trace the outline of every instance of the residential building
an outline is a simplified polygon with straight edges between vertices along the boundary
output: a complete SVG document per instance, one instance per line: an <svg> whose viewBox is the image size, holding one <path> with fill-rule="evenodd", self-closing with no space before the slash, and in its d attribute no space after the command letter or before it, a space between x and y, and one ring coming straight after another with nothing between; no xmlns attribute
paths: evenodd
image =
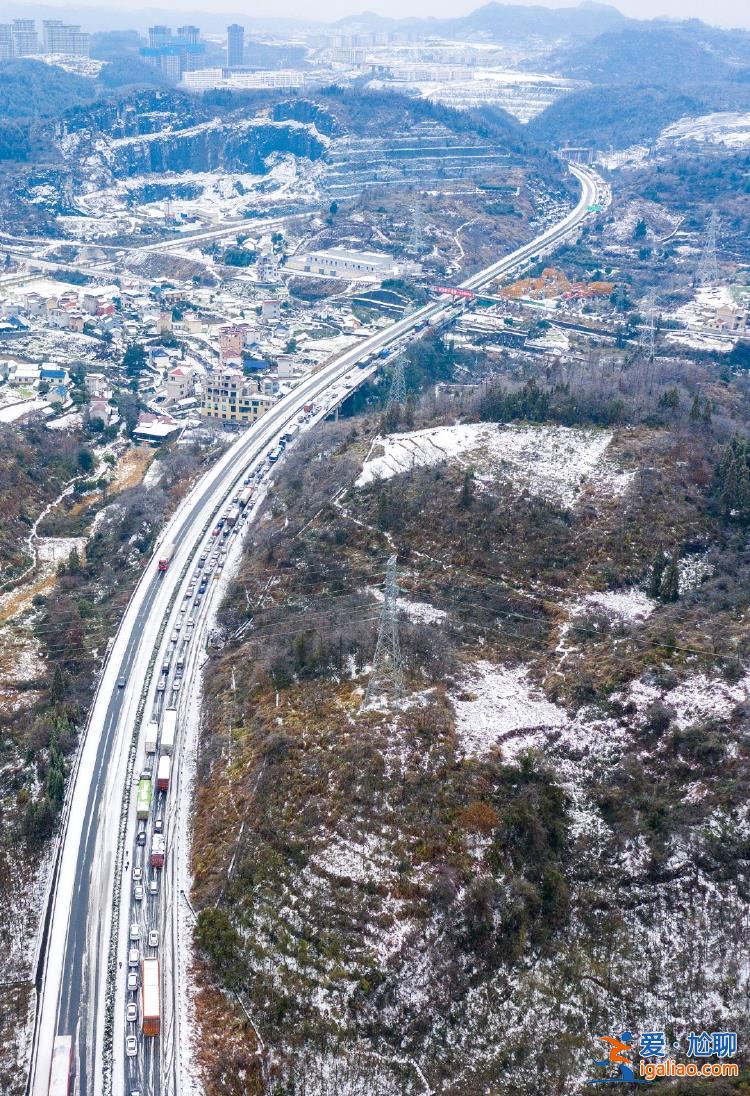
<svg viewBox="0 0 750 1096"><path fill-rule="evenodd" d="M8 368L7 380L10 385L33 385L39 382L40 376L40 367L34 364L19 362L10 362Z"/></svg>
<svg viewBox="0 0 750 1096"><path fill-rule="evenodd" d="M276 298L267 298L262 301L261 306L261 319L267 323L278 323L281 319L281 302Z"/></svg>
<svg viewBox="0 0 750 1096"><path fill-rule="evenodd" d="M274 398L260 391L257 380L245 378L241 370L224 367L216 370L206 378L201 409L201 413L206 419L229 424L249 425L257 421L274 404Z"/></svg>
<svg viewBox="0 0 750 1096"><path fill-rule="evenodd" d="M41 366L39 376L40 380L50 383L61 384L68 384L70 380L69 374L67 369L62 366Z"/></svg>
<svg viewBox="0 0 750 1096"><path fill-rule="evenodd" d="M66 385L55 385L51 387L46 396L47 402L50 404L61 406L65 404L69 398L69 392Z"/></svg>
<svg viewBox="0 0 750 1096"><path fill-rule="evenodd" d="M39 52L39 43L34 19L14 19L12 26L13 48L13 56L20 57L34 55Z"/></svg>
<svg viewBox="0 0 750 1096"><path fill-rule="evenodd" d="M92 399L88 406L88 416L90 421L100 421L105 427L109 425L112 411L107 401L102 399Z"/></svg>
<svg viewBox="0 0 750 1096"><path fill-rule="evenodd" d="M263 282L271 282L277 280L278 265L275 255L268 253L262 253L257 260L256 269L256 273L258 281Z"/></svg>
<svg viewBox="0 0 750 1096"><path fill-rule="evenodd" d="M243 65L244 57L244 27L237 24L233 24L227 27L227 64L230 69L239 67Z"/></svg>
<svg viewBox="0 0 750 1096"><path fill-rule="evenodd" d="M13 36L13 29L12 24L8 23L0 24L0 61L6 61L12 59L14 55Z"/></svg>
<svg viewBox="0 0 750 1096"><path fill-rule="evenodd" d="M227 325L219 331L219 340L220 358L223 363L231 359L240 359L242 355L247 329L247 325Z"/></svg>
<svg viewBox="0 0 750 1096"><path fill-rule="evenodd" d="M94 399L102 396L109 391L109 387L106 376L102 373L98 372L87 372L84 378L84 385L86 393L90 398Z"/></svg>
<svg viewBox="0 0 750 1096"><path fill-rule="evenodd" d="M174 37L170 27L160 25L149 28L149 46L140 49L140 55L145 62L160 70L167 79L176 83L180 81L184 73L199 69L205 53L205 45L199 41L200 31L198 27L188 25L178 28L178 34Z"/></svg>
<svg viewBox="0 0 750 1096"><path fill-rule="evenodd" d="M139 417L137 426L133 432L135 436L154 445L158 445L176 433L182 430L182 424L175 420L172 416L147 412L142 412Z"/></svg>
<svg viewBox="0 0 750 1096"><path fill-rule="evenodd" d="M57 19L43 20L43 50L49 54L59 54L71 56L86 57L90 56L90 37L88 33L82 31L80 25L69 24Z"/></svg>
<svg viewBox="0 0 750 1096"><path fill-rule="evenodd" d="M169 372L167 376L166 387L167 401L171 403L192 397L194 388L193 377L193 370L188 367L178 366Z"/></svg>

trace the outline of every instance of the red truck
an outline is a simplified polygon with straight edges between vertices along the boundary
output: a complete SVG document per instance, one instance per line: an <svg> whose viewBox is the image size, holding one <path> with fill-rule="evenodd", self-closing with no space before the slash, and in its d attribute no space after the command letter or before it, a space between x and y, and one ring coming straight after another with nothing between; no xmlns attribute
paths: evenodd
<svg viewBox="0 0 750 1096"><path fill-rule="evenodd" d="M158 559L158 569L161 573L167 570L175 552L175 543L169 543L164 548Z"/></svg>
<svg viewBox="0 0 750 1096"><path fill-rule="evenodd" d="M165 839L164 834L157 833L153 835L151 846L150 863L153 868L163 868L165 857Z"/></svg>

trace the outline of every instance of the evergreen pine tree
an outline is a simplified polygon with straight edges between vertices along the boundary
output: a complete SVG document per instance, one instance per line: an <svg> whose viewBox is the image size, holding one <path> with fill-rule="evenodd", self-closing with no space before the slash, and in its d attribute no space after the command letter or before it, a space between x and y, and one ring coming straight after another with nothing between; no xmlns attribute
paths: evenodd
<svg viewBox="0 0 750 1096"><path fill-rule="evenodd" d="M648 591L650 596L654 599L658 599L661 592L662 581L666 565L666 558L662 549L658 549L653 562Z"/></svg>
<svg viewBox="0 0 750 1096"><path fill-rule="evenodd" d="M701 417L700 399L696 394L693 401L690 413L690 420L695 423L699 421Z"/></svg>
<svg viewBox="0 0 750 1096"><path fill-rule="evenodd" d="M673 555L670 560L664 572L662 580L660 595L662 601L667 602L673 602L677 601L679 594L679 574L676 556Z"/></svg>

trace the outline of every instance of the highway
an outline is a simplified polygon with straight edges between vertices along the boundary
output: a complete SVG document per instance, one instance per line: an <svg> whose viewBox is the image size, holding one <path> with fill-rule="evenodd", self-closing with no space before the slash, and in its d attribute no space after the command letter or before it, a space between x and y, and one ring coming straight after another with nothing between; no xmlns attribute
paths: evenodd
<svg viewBox="0 0 750 1096"><path fill-rule="evenodd" d="M174 982L162 976L165 1026L160 1039L141 1038L139 1025L125 1022L126 988L128 931L133 917L143 930L159 930L163 967L176 967L173 915L177 902L168 840L163 880L146 863L156 811L165 809L167 801L158 795L146 825L146 845L138 845L135 817L135 781L145 764L145 726L152 717L163 719L163 708L179 704L185 673L197 671L200 640L219 583L212 578L198 606L188 586L204 552L213 574L221 571L222 555L212 531L247 477L252 477L259 496L273 471L266 454L290 428L310 429L377 368L379 351L398 349L432 323L449 320L459 312L456 303L444 297L413 312L338 356L305 380L236 440L182 501L160 538L160 546L175 543L174 555L165 574L157 572L156 557L147 566L126 609L102 673L67 791L49 900L49 932L41 950L38 978L39 995L28 1091L35 1096L47 1095L52 1047L56 1034L71 1034L75 1046L78 1094L138 1092L143 1096L179 1092L179 1020L169 999ZM532 241L460 284L462 288L477 289L534 261L578 229L591 204L605 196L604 184L590 169L570 165L581 186L581 200L565 218ZM139 867L165 889L137 901L132 894L132 867ZM125 1056L125 1037L137 1035L137 1055ZM179 739L173 757L171 780L179 779ZM177 651L186 663L181 677L177 672ZM165 675L161 668L171 647L170 666ZM240 523L252 520L252 506ZM357 368L367 358L368 368Z"/></svg>

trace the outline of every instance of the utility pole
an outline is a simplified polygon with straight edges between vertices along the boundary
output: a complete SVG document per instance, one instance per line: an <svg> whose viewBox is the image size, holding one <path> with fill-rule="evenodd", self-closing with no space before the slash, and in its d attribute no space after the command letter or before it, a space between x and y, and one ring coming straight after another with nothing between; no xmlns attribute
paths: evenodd
<svg viewBox="0 0 750 1096"><path fill-rule="evenodd" d="M364 710L375 696L382 693L388 693L398 700L403 692L403 660L401 655L398 631L398 588L396 576L396 555L392 554L387 563L385 596L380 620L379 631L373 663L373 668L362 705L360 710Z"/></svg>
<svg viewBox="0 0 750 1096"><path fill-rule="evenodd" d="M707 226L705 242L696 274L696 284L700 286L707 285L718 285L719 277L716 252L716 244L720 221L719 215L715 207L711 213Z"/></svg>
<svg viewBox="0 0 750 1096"><path fill-rule="evenodd" d="M418 197L415 197L415 201L412 210L412 227L411 234L408 246L409 251L418 256L422 254L424 249L422 226L422 219L421 208Z"/></svg>
<svg viewBox="0 0 750 1096"><path fill-rule="evenodd" d="M655 358L655 327L656 305L655 295L652 291L646 299L645 324L642 328L639 343L642 357L648 365L652 365Z"/></svg>
<svg viewBox="0 0 750 1096"><path fill-rule="evenodd" d="M646 299L645 323L642 329L639 342L641 362L643 372L644 394L644 400L647 391L652 390L656 353L656 319L657 311L655 294L652 290Z"/></svg>

